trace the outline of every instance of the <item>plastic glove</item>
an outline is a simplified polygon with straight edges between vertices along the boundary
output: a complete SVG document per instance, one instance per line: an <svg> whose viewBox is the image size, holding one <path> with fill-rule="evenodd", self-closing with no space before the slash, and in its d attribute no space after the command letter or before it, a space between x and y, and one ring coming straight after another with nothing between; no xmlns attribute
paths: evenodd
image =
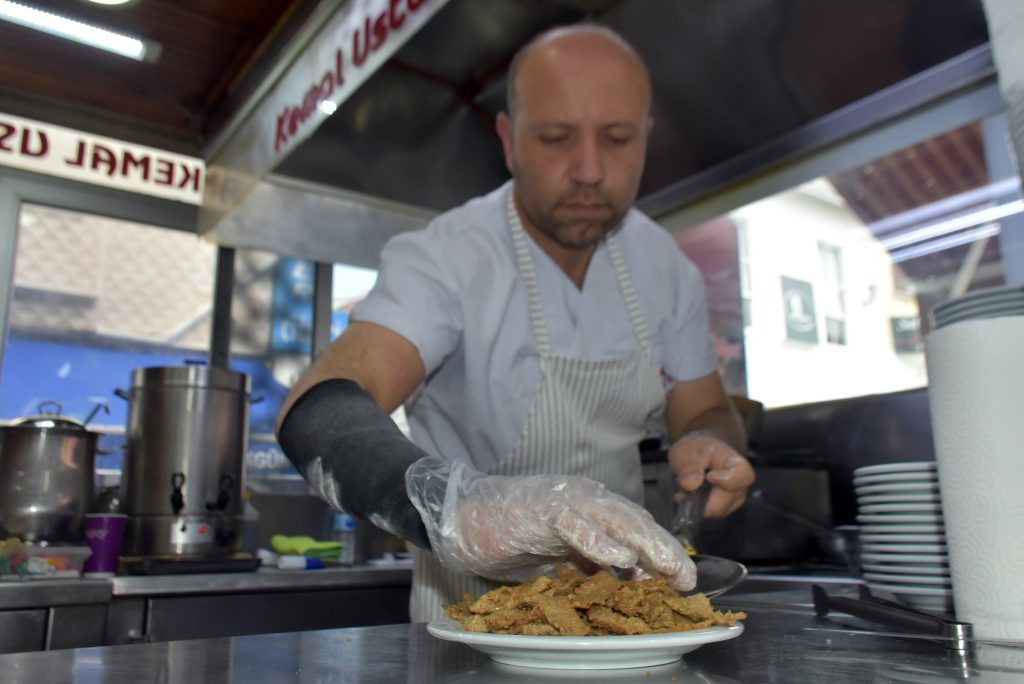
<svg viewBox="0 0 1024 684"><path fill-rule="evenodd" d="M448 570L505 581L521 581L559 565L584 559L599 566L632 569L635 576L667 576L671 585L681 591L691 590L696 584L696 566L676 539L657 523L645 509L621 496L607 491L602 484L585 478L559 475L486 476L461 464L446 464L434 459L423 459L411 465L406 472L407 493L423 519L435 554Z"/></svg>

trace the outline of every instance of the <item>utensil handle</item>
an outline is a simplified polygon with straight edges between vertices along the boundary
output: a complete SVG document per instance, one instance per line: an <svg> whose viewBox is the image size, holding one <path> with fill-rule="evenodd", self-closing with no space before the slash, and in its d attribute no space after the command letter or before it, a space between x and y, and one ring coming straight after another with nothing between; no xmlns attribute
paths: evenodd
<svg viewBox="0 0 1024 684"><path fill-rule="evenodd" d="M705 479L697 490L685 493L678 505L671 529L672 534L685 545L696 546L696 540L699 529L704 517L704 513L711 487L710 483Z"/></svg>
<svg viewBox="0 0 1024 684"><path fill-rule="evenodd" d="M824 617L831 611L841 612L892 627L911 629L924 634L929 634L960 641L970 641L972 634L972 625L935 616L871 596L869 592L861 592L861 599L829 596L821 585L812 585L812 593L815 611L818 617Z"/></svg>

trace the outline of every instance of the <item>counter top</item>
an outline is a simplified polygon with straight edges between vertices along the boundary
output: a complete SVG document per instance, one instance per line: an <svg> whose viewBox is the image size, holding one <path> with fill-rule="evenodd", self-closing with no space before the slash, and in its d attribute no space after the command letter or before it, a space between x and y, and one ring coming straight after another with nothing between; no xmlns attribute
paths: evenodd
<svg viewBox="0 0 1024 684"><path fill-rule="evenodd" d="M936 641L920 638L902 638L870 633L878 628L846 615L820 619L811 611L809 592L793 590L722 596L715 603L724 608L744 608L749 614L744 634L733 640L703 646L674 664L646 668L579 672L517 668L501 665L465 645L430 637L423 624L405 624L18 654L0 656L0 677L6 682L60 683L101 681L108 683L151 681L159 674L162 681L213 683L327 682L418 683L563 682L567 681L720 684L743 682L927 682L954 682L983 675L983 681L1024 681L1024 650L978 643L972 658L963 658Z"/></svg>
<svg viewBox="0 0 1024 684"><path fill-rule="evenodd" d="M365 565L349 567L334 567L312 570L279 570L275 568L262 568L253 572L240 572L197 574L118 576L110 579L113 597L132 596L143 596L273 591L308 591L317 589L404 586L411 585L412 568L407 566L374 566Z"/></svg>
<svg viewBox="0 0 1024 684"><path fill-rule="evenodd" d="M110 578L67 578L47 580L31 580L0 582L0 610L105 603L120 597L299 591L314 591L323 589L399 587L411 585L412 569L406 565L365 566L337 567L314 570L281 570L269 568L248 572L166 575L119 576Z"/></svg>
<svg viewBox="0 0 1024 684"><path fill-rule="evenodd" d="M61 579L46 579L11 581L0 582L0 610L5 610L68 605L78 605L110 602L112 594L112 584L109 579L99 578L63 578Z"/></svg>

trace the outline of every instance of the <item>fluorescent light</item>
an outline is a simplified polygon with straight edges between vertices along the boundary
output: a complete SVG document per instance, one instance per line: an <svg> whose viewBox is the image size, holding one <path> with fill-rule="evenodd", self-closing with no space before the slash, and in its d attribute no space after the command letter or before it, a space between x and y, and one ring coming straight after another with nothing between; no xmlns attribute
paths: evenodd
<svg viewBox="0 0 1024 684"><path fill-rule="evenodd" d="M905 249L892 252L891 257L893 264L966 244L984 238L992 237L1000 233L1001 228L999 223L992 223L951 235L947 235L939 239L921 243Z"/></svg>
<svg viewBox="0 0 1024 684"><path fill-rule="evenodd" d="M955 232L966 228L993 221L1024 211L1024 200L1017 199L1006 203L986 208L963 215L903 232L893 236L880 239L879 243L889 250L928 240Z"/></svg>
<svg viewBox="0 0 1024 684"><path fill-rule="evenodd" d="M929 220L934 220L941 215L948 215L965 208L991 204L994 200L1007 195L1020 196L1021 184L1019 176L1014 175L994 182L893 215L869 224L872 233L879 236L910 226L917 225Z"/></svg>
<svg viewBox="0 0 1024 684"><path fill-rule="evenodd" d="M127 4L136 1L134 0L85 0L90 3L107 6L115 6Z"/></svg>
<svg viewBox="0 0 1024 684"><path fill-rule="evenodd" d="M332 115L338 108L338 104L328 100L324 100L319 103L318 109L324 114L328 116Z"/></svg>
<svg viewBox="0 0 1024 684"><path fill-rule="evenodd" d="M141 61L146 59L148 45L142 40L84 23L7 0L0 0L0 18L25 27L34 29Z"/></svg>

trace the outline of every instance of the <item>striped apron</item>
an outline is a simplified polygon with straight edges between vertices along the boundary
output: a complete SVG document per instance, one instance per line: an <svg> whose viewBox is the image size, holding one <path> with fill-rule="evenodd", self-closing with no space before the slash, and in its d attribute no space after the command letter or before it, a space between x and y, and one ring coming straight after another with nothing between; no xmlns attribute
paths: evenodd
<svg viewBox="0 0 1024 684"><path fill-rule="evenodd" d="M610 490L642 504L643 487L638 445L645 435L649 417L663 404L665 397L658 364L653 353L648 326L614 235L608 236L606 244L638 343L638 349L619 358L596 360L552 355L540 293L526 234L518 216L510 188L505 202L519 271L527 293L531 323L541 362L541 379L518 444L487 473L498 475L566 474L598 480ZM498 583L445 570L432 553L415 548L410 612L413 623L432 620L444 616L442 605L460 602L465 591L478 595L497 587Z"/></svg>

